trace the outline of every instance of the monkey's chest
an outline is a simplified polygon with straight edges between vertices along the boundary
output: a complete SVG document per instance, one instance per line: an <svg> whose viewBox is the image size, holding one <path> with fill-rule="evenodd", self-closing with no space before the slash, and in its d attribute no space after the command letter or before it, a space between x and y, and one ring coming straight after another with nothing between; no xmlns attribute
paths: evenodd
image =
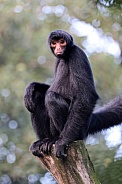
<svg viewBox="0 0 122 184"><path fill-rule="evenodd" d="M72 76L69 68L68 63L64 62L63 60L62 62L60 62L57 68L54 80L50 88L51 91L54 91L61 95L65 98L68 98L69 99L73 97L73 94L75 90L75 86L73 84Z"/></svg>

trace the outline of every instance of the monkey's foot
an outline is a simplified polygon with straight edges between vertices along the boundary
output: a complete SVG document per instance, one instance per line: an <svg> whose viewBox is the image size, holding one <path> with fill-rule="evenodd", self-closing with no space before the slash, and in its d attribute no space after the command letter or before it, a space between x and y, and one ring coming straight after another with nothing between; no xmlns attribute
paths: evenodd
<svg viewBox="0 0 122 184"><path fill-rule="evenodd" d="M41 141L42 145L41 145L40 149L43 153L47 154L47 155L51 153L51 149L53 144L54 144L56 140L54 138L53 140L48 138L46 138Z"/></svg>
<svg viewBox="0 0 122 184"><path fill-rule="evenodd" d="M36 156L37 156L42 158L43 156L43 155L40 150L41 144L42 146L42 142L43 141L39 140L35 142L34 142L31 144L29 149L35 157Z"/></svg>

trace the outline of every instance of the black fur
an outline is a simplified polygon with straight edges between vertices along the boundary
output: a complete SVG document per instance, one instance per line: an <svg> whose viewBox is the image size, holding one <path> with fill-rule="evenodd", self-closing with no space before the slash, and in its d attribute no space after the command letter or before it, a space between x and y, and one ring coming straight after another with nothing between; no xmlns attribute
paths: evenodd
<svg viewBox="0 0 122 184"><path fill-rule="evenodd" d="M32 124L35 131L39 139L39 140L32 144L31 149L34 155L41 156L39 149L44 153L49 154L52 144L55 143L55 148L54 150L57 157L61 157L66 156L66 145L67 145L76 140L82 140L86 138L89 134L93 134L118 124L122 123L122 97L119 97L111 102L105 106L99 109L95 112L93 112L94 108L99 97L95 89L93 77L90 65L87 57L83 50L74 44L72 36L68 33L62 30L56 30L49 35L48 40L49 46L52 39L56 39L63 38L66 40L67 44L65 52L62 58L57 58L55 70L55 75L53 83L49 87L48 85L35 82L29 84L26 90L24 98L26 108L30 111L31 115Z"/></svg>

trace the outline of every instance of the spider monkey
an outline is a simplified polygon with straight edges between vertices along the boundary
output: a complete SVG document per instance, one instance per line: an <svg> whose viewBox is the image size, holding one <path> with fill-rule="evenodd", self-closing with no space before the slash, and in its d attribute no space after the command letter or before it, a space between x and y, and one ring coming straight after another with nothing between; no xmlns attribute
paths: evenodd
<svg viewBox="0 0 122 184"><path fill-rule="evenodd" d="M56 30L51 32L48 38L48 43L52 52L56 58L56 62L54 80L50 86L46 84L35 82L30 83L27 87L25 92L24 99L25 105L31 115L32 125L36 133L39 140L33 143L30 148L33 154L40 157L42 156L40 150L48 155L50 153L52 144L55 144L54 151L55 155L59 158L66 157L66 146L72 142L78 140L82 140L86 139L89 134L93 134L95 133L116 125L121 124L122 120L122 96L117 97L104 106L95 111L94 112L94 108L99 98L95 88L92 71L87 57L83 50L76 45L75 44L71 35L65 31L61 30Z"/></svg>

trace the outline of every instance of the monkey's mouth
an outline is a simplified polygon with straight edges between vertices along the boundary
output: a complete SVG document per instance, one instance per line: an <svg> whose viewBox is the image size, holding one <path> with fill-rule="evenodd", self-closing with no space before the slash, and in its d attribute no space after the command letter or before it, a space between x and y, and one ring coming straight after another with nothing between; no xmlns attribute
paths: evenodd
<svg viewBox="0 0 122 184"><path fill-rule="evenodd" d="M56 53L57 57L58 55L62 55L64 53L60 52L58 52Z"/></svg>

